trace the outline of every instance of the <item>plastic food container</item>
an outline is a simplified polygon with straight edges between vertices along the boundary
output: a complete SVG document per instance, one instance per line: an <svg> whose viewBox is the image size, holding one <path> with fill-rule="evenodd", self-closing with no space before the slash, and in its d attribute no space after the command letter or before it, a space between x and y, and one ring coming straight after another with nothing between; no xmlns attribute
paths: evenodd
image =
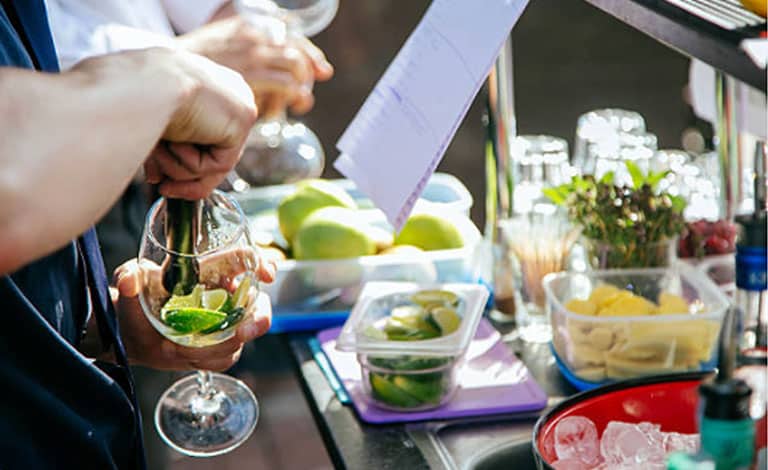
<svg viewBox="0 0 768 470"><path fill-rule="evenodd" d="M367 396L372 403L382 408L398 411L419 411L438 407L450 400L456 389L456 374L477 328L489 295L486 288L478 284L455 283L427 284L396 282L371 282L366 284L337 340L337 349L356 353L361 368L363 385ZM458 295L456 311L461 320L457 330L450 334L432 339L412 341L388 340L386 336L378 337L371 336L370 329L380 329L395 307L412 304L411 295L423 290L445 290Z"/></svg>
<svg viewBox="0 0 768 470"><path fill-rule="evenodd" d="M717 350L716 346L720 325L729 302L721 290L697 269L678 263L669 268L651 268L627 270L609 270L584 273L557 273L546 276L543 281L553 336L552 344L559 364L567 377L580 388L589 388L580 382L596 385L609 380L713 368ZM619 316L597 316L577 314L564 307L572 299L587 299L595 287L607 284L626 290L655 302L662 291L680 296L699 313L640 315L630 307Z"/></svg>
<svg viewBox="0 0 768 470"><path fill-rule="evenodd" d="M278 262L275 281L270 284L265 284L260 287L271 299L275 315L308 315L327 312L347 312L351 310L364 284L369 281L403 281L424 283L447 282L476 282L479 277L479 268L476 261L481 235L478 229L466 215L455 213L443 213L450 217L465 241L465 246L457 249L425 251L420 253L391 254L327 260L286 260ZM362 211L361 217L367 217L372 224L391 230L382 213L377 211ZM270 225L265 226L256 222L251 226L254 234L279 233L279 229ZM276 224L276 218L272 215L272 221Z"/></svg>
<svg viewBox="0 0 768 470"><path fill-rule="evenodd" d="M420 199L423 203L434 206L439 210L449 210L469 216L473 201L472 197L465 185L458 179L450 174L442 173L434 173L427 183ZM294 192L295 184L285 184L256 188L252 188L242 193L233 193L234 197L240 204L246 214L250 216L263 215L268 215L273 212L284 197ZM358 190L352 181L345 179L330 180L347 191L361 208L374 208L372 202Z"/></svg>

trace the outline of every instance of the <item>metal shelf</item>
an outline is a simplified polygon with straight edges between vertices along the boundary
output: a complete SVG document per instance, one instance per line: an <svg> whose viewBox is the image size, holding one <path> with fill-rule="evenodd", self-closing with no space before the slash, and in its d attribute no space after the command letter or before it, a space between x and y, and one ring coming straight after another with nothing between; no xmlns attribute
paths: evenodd
<svg viewBox="0 0 768 470"><path fill-rule="evenodd" d="M759 68L739 46L744 39L757 38L766 30L765 20L743 9L736 0L584 0L594 6L662 43L684 54L698 59L749 85L765 92L766 88L766 71Z"/></svg>

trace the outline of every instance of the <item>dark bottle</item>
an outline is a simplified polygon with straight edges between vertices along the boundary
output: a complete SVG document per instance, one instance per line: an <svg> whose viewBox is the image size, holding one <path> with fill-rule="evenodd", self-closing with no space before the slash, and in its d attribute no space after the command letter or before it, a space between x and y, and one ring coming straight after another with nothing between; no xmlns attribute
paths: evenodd
<svg viewBox="0 0 768 470"><path fill-rule="evenodd" d="M766 201L766 144L760 143L755 156L754 191L755 208L753 214L737 216L736 221L739 231L736 252L736 280L737 290L734 297L734 303L739 308L742 320L739 347L734 376L745 381L753 390L750 406L750 414L756 423L755 455L758 468L765 468L766 452L766 408L768 404L768 323L768 239Z"/></svg>

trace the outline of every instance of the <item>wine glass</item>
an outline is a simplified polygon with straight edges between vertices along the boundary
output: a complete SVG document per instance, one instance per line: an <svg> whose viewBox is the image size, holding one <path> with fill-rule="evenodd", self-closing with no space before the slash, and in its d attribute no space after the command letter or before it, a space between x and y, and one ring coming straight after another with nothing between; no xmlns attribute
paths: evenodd
<svg viewBox="0 0 768 470"><path fill-rule="evenodd" d="M278 105L276 114L259 120L249 134L242 157L236 168L237 175L250 185L267 185L294 182L303 179L321 176L325 162L325 154L319 139L313 131L301 123L287 118L285 105ZM239 14L250 21L254 26L268 33L274 43L284 43L289 36L294 35L312 36L325 29L334 17L338 8L338 0L236 0L235 5Z"/></svg>
<svg viewBox="0 0 768 470"><path fill-rule="evenodd" d="M246 219L239 205L229 195L216 191L206 199L197 201L160 198L149 211L139 253L139 265L144 285L139 295L141 306L150 323L167 339L186 347L205 347L223 342L233 337L237 325L254 314L258 292L257 276L258 258L251 244ZM161 397L155 410L155 424L162 439L175 450L190 456L207 457L218 455L234 449L248 438L255 427L259 413L258 403L253 393L243 382L229 376L208 371L198 371L196 375L185 377L173 384Z"/></svg>

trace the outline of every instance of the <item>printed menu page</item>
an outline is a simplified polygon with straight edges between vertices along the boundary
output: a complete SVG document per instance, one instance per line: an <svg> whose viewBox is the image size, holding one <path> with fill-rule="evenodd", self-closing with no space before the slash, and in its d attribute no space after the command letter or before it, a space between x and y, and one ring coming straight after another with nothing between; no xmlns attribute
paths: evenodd
<svg viewBox="0 0 768 470"><path fill-rule="evenodd" d="M351 180L385 213L395 229L399 231L438 164L470 105L486 78L501 47L530 0L433 0L431 5L375 87L336 145L341 153L333 165L344 175Z"/></svg>

